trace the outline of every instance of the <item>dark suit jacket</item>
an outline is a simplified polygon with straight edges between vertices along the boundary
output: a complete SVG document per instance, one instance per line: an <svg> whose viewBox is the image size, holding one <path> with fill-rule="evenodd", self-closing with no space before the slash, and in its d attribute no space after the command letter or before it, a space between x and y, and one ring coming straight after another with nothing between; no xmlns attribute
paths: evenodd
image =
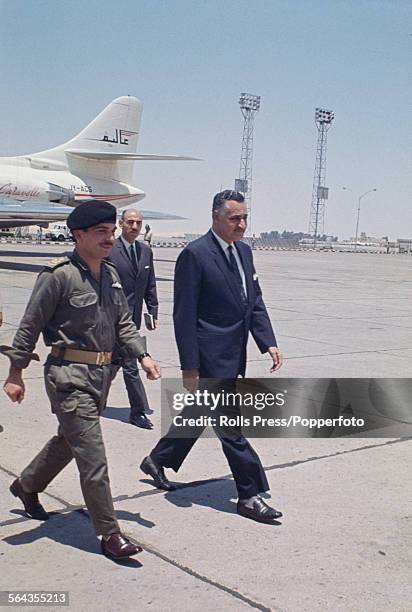
<svg viewBox="0 0 412 612"><path fill-rule="evenodd" d="M241 241L236 242L236 247L240 256L246 279L248 301L246 307L242 304L240 289L228 264L226 256L210 231L205 235L190 243L182 252L178 258L175 270L174 297L174 319L175 333L182 369L199 368L201 377L220 378L232 378L245 374L246 362L246 346L249 332L251 332L261 352L265 353L270 346L277 346L275 336L269 319L255 271L250 247Z"/></svg>
<svg viewBox="0 0 412 612"><path fill-rule="evenodd" d="M135 323L138 329L140 329L142 312L143 300L145 301L149 314L153 315L156 320L158 317L158 302L152 250L146 245L140 242L135 241L140 250L137 274L122 241L119 237L115 243L108 259L116 265L128 303L130 312Z"/></svg>

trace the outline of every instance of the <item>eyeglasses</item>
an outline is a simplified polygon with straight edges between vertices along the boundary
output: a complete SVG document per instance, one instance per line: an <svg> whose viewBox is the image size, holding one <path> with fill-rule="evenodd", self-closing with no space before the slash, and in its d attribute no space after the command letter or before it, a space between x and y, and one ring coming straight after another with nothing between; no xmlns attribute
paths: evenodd
<svg viewBox="0 0 412 612"><path fill-rule="evenodd" d="M141 225L142 221L133 220L129 220L124 222L125 223L130 227L132 227L134 224Z"/></svg>

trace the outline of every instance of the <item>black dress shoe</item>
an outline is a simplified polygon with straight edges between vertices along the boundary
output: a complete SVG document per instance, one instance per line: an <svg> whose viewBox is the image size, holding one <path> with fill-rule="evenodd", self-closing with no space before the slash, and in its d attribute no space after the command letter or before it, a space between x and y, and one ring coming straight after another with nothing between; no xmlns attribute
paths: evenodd
<svg viewBox="0 0 412 612"><path fill-rule="evenodd" d="M238 501L237 508L237 513L242 516L246 517L259 522L270 523L282 517L283 516L281 512L267 505L264 500L257 496L253 501L253 508L247 506L240 501Z"/></svg>
<svg viewBox="0 0 412 612"><path fill-rule="evenodd" d="M16 479L12 484L9 489L14 496L19 498L22 502L24 506L26 512L31 518L39 520L45 520L49 519L49 515L44 509L42 505L39 502L37 493L26 493L23 489L19 479Z"/></svg>
<svg viewBox="0 0 412 612"><path fill-rule="evenodd" d="M131 416L129 420L129 423L138 427L148 429L153 429L153 424L148 417L144 414L136 416Z"/></svg>
<svg viewBox="0 0 412 612"><path fill-rule="evenodd" d="M124 559L142 552L142 548L139 546L134 544L120 533L110 534L110 536L107 540L102 537L101 546L102 553L108 557L114 559Z"/></svg>
<svg viewBox="0 0 412 612"><path fill-rule="evenodd" d="M172 491L176 489L176 486L169 481L166 476L164 472L164 468L161 466L158 467L154 462L150 456L148 456L141 462L140 468L144 473L152 477L157 488L162 489L168 491Z"/></svg>

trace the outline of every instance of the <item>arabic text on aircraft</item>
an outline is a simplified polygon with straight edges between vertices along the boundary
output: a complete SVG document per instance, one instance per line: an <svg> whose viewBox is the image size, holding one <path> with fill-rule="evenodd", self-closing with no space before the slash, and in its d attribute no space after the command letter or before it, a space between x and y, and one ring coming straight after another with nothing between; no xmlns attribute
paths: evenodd
<svg viewBox="0 0 412 612"><path fill-rule="evenodd" d="M129 141L128 137L137 133L119 129L115 129L115 137L111 138L105 133L103 137L99 140L101 141L115 144L119 144L128 145Z"/></svg>
<svg viewBox="0 0 412 612"><path fill-rule="evenodd" d="M88 140L94 140L102 142L116 144L129 145L129 138L132 136L136 136L137 132L127 130L117 129L116 128L114 136L110 138L106 131L102 138L91 138Z"/></svg>

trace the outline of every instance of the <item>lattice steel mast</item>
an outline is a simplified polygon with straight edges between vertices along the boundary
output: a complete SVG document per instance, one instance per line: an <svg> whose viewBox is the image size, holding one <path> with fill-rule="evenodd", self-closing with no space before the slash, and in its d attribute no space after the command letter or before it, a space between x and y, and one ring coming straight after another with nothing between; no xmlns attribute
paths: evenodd
<svg viewBox="0 0 412 612"><path fill-rule="evenodd" d="M242 93L239 99L239 104L244 120L240 165L239 174L239 178L235 180L235 190L240 192L244 195L249 214L249 232L251 232L251 213L252 191L252 175L253 153L254 117L259 110L261 97L252 94Z"/></svg>
<svg viewBox="0 0 412 612"><path fill-rule="evenodd" d="M326 161L327 133L331 125L334 118L334 112L316 107L315 112L315 121L318 131L315 170L314 175L312 197L309 222L309 234L313 236L313 242L316 247L316 241L319 234L324 232L324 214L326 202L328 198L328 189L325 185L326 173Z"/></svg>

